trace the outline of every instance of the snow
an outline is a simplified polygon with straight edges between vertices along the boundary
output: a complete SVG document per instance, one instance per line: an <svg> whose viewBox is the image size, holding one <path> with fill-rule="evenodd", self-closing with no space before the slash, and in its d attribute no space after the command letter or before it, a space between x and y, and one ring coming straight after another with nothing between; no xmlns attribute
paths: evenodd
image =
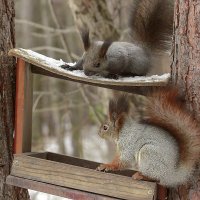
<svg viewBox="0 0 200 200"><path fill-rule="evenodd" d="M29 190L30 197L35 197L35 199L40 200L68 200L68 198L60 197L52 195L51 195L44 193L31 190Z"/></svg>
<svg viewBox="0 0 200 200"><path fill-rule="evenodd" d="M48 57L38 53L31 50L28 50L20 48L20 50L27 52L29 56L30 56L41 61L46 64L50 67L55 68L57 68L57 70L66 71L59 66L66 64L62 59L58 60ZM77 63L66 63L71 66L72 66L76 64Z"/></svg>

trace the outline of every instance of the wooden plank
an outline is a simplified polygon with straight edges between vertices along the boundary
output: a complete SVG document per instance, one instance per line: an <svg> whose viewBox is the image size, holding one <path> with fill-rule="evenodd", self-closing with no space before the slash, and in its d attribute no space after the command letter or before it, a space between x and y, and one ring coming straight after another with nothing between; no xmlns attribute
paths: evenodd
<svg viewBox="0 0 200 200"><path fill-rule="evenodd" d="M77 190L68 188L65 188L60 186L48 184L32 180L21 178L9 175L6 179L6 184L7 184L19 187L33 190L46 193L63 197L75 200L116 200L119 198L114 198L106 196Z"/></svg>
<svg viewBox="0 0 200 200"><path fill-rule="evenodd" d="M141 181L136 181L129 177L118 175L101 172L95 170L69 164L56 162L51 160L47 160L30 156L24 155L15 155L15 156L11 172L11 175L14 176L36 181L42 182L48 184L57 185L63 187L71 188L84 191L103 195L122 199L126 199L145 200L154 199L156 195L156 183L147 182Z"/></svg>
<svg viewBox="0 0 200 200"><path fill-rule="evenodd" d="M102 84L103 83L88 82L85 80L72 79L68 77L51 72L42 68L38 67L34 65L32 65L32 72L36 74L44 75L50 77L52 77L65 80L70 81L76 82L93 86L95 86L110 89L127 92L130 93L145 95L148 92L150 92L150 90L155 90L153 89L160 87L158 88L166 87L165 83L164 86L158 84L158 85L155 84L154 86L150 84L151 85L147 86L144 85L140 87L133 85L123 85L123 83L120 85ZM150 87L151 86L153 87Z"/></svg>
<svg viewBox="0 0 200 200"><path fill-rule="evenodd" d="M40 158L57 162L62 163L78 166L90 169L96 169L100 164L100 163L92 161L82 159L69 156L58 154L50 152L36 153L31 152L26 154L27 155L34 157ZM132 170L121 170L123 171L119 171L109 172L110 173L117 174L130 177L136 172Z"/></svg>
<svg viewBox="0 0 200 200"><path fill-rule="evenodd" d="M60 65L64 64L64 62L53 59L32 51L30 50L23 49L19 48L21 49L13 49L9 51L9 55L11 55L20 58L33 65L38 67L39 69L35 70L34 73L47 74L51 73L51 76L55 77L59 77L64 79L68 79L72 80L76 82L82 82L88 84L98 84L102 86L100 87L105 87L108 85L116 87L117 86L125 87L136 86L166 86L168 83L170 76L171 75L167 74L162 76L151 76L129 77L120 77L119 80L115 80L107 78L99 77L98 76L94 77L84 75L83 71L80 71L77 73L62 69Z"/></svg>
<svg viewBox="0 0 200 200"><path fill-rule="evenodd" d="M29 152L31 151L31 144L32 122L32 75L31 68L29 64L25 63L25 61L21 59L17 59L16 80L16 95L15 116L15 130L14 149L15 154L16 153Z"/></svg>

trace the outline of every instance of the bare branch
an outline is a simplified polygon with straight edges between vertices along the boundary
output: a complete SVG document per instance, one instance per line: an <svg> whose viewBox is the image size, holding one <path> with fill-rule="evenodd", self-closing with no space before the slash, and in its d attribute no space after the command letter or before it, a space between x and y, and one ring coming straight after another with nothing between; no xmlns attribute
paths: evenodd
<svg viewBox="0 0 200 200"><path fill-rule="evenodd" d="M64 37L62 33L59 33L59 37L62 45L64 49L65 49L67 54L68 60L70 63L72 60L72 58L70 54L70 51L65 41ZM55 13L53 8L51 0L48 0L48 4L50 9L50 14L51 12L52 17L57 29L60 29L60 25L59 24Z"/></svg>
<svg viewBox="0 0 200 200"><path fill-rule="evenodd" d="M39 47L34 47L30 48L31 50L39 52L37 51L45 51L46 50L56 52L61 53L66 55L66 50L59 48L48 46L37 46ZM73 53L70 54L73 59L78 60L80 59L80 56L77 55Z"/></svg>
<svg viewBox="0 0 200 200"><path fill-rule="evenodd" d="M90 101L90 100L87 96L84 89L85 89L81 84L77 84L79 88L81 93L84 100L91 109L95 116L100 126L101 123L102 125L102 121L98 113L95 109L91 102Z"/></svg>
<svg viewBox="0 0 200 200"><path fill-rule="evenodd" d="M68 27L65 29L54 28L52 27L47 26L37 23L22 19L15 19L16 24L21 24L30 26L40 29L51 32L55 34L61 34L59 33L65 34L73 32L76 32L77 30L75 26Z"/></svg>
<svg viewBox="0 0 200 200"><path fill-rule="evenodd" d="M75 89L77 90L70 91L65 93L56 91L50 91L52 92L46 91L35 91L34 90L33 95L41 95L39 94L48 95L54 95L59 96L57 95L64 96L68 96L74 94L81 91L79 90L81 89ZM88 87L87 85L86 87Z"/></svg>
<svg viewBox="0 0 200 200"><path fill-rule="evenodd" d="M67 110L79 107L87 106L89 104L85 103L83 103L79 104L81 103L74 105L76 104L68 105L67 103L63 103L63 102L55 106L52 106L44 108L39 108L34 110L34 113L50 112L53 112L66 109Z"/></svg>
<svg viewBox="0 0 200 200"><path fill-rule="evenodd" d="M42 51L47 50L56 52L66 54L66 50L59 48L48 46L37 46L39 47L34 47L30 48L31 50L36 51Z"/></svg>
<svg viewBox="0 0 200 200"><path fill-rule="evenodd" d="M40 100L43 95L41 92L40 96L39 94L33 105L32 111L34 112Z"/></svg>

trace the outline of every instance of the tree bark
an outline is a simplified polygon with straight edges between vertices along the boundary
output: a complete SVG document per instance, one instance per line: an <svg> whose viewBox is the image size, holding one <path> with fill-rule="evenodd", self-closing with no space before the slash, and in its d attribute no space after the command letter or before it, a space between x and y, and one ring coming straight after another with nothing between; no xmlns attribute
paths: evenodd
<svg viewBox="0 0 200 200"><path fill-rule="evenodd" d="M14 10L14 0L0 0L0 29L1 27L0 36L0 200L8 200L12 199L17 200L25 200L30 198L26 190L7 185L5 184L6 176L9 174L12 162L13 156L13 144L14 122L14 112L15 90L15 59L8 56L8 51L15 46L14 15L15 15Z"/></svg>
<svg viewBox="0 0 200 200"><path fill-rule="evenodd" d="M175 7L175 11L174 28L175 32L173 44L174 46L173 56L172 71L172 82L177 85L187 101L188 107L194 115L197 120L200 120L200 61L200 5L199 0L186 0L182 1L180 0L176 0ZM194 177L190 184L182 186L173 190L170 190L170 194L169 199L177 200L181 199L200 200L200 174L198 166Z"/></svg>

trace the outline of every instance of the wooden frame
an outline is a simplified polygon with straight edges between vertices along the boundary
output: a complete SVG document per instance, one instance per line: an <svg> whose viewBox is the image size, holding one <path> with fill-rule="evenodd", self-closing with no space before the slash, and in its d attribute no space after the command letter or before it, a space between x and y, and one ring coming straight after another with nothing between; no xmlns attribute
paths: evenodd
<svg viewBox="0 0 200 200"><path fill-rule="evenodd" d="M82 78L69 74L66 76L59 74L59 71L54 72L48 65L45 60L45 58L49 58L44 56L41 59L41 56L32 56L29 50L21 49L12 49L9 53L10 56L17 56L16 87L16 98L15 133L14 148L14 152L17 153L31 152L31 142L32 112L32 78L33 74L39 74L62 79L91 85L111 89L133 93L142 94L146 93L148 87L148 92L150 88L159 87L165 87L168 83L168 78L163 80L157 79L159 80L154 79L151 81L145 81L145 77L141 82L134 81L136 82L132 83L127 82L123 83L118 82L114 83L108 80L105 85L104 81L97 81L90 78Z"/></svg>
<svg viewBox="0 0 200 200"><path fill-rule="evenodd" d="M30 189L46 193L54 195L72 199L81 200L116 200L116 198L113 198L102 195L99 195L82 191L77 190L63 187L55 185L48 184L40 182L22 178L11 176L9 175L7 178L6 183L10 185L16 186L21 188Z"/></svg>
<svg viewBox="0 0 200 200"><path fill-rule="evenodd" d="M44 183L48 187L54 185L61 187L69 188L74 189L81 191L85 191L92 194L98 195L102 195L106 197L110 197L120 199L151 200L156 199L156 183L150 182L141 181L137 181L133 180L131 176L134 174L134 171L128 170L115 173L106 173L100 172L95 170L100 163L79 159L58 154L45 152L46 153L31 153L16 155L13 164L12 168L11 175L7 181L9 183L13 183L20 178L26 179L25 183L29 183L30 185L29 189L36 189L40 191L40 186L34 185L34 187L32 188L32 181L40 183ZM56 189L52 191L48 190L49 193L60 194ZM25 184L21 184L21 187L26 187Z"/></svg>
<svg viewBox="0 0 200 200"><path fill-rule="evenodd" d="M168 80L158 81L153 81L150 85L151 87L147 86L147 83L124 84L118 83L116 85L112 83L105 84L101 82L90 80L87 83L87 79L80 80L73 77L72 78L55 73L51 70L45 70L46 63L40 65L39 58L33 58L29 59L26 54L26 50L19 50L15 49L10 51L10 55L13 55L17 57L16 99L15 128L14 152L21 155L15 155L11 175L7 177L7 184L48 193L74 199L102 199L106 200L122 198L123 199L137 199L135 200L144 199L156 199L156 184L148 182L140 182L134 181L130 178L122 176L120 175L127 175L128 171L116 175L94 171L98 163L72 158L67 156L55 155L50 153L36 154L22 154L20 153L31 152L32 112L32 77L34 73L63 79L106 88L135 93L143 94L146 92L146 88L161 87L166 87ZM83 188L79 187L75 187L72 185L68 185L67 179L62 179L61 183L56 179L50 179L39 176L37 178L37 170L40 170L40 175L52 171L48 169L49 165L51 169L59 169L60 175L68 173L69 169L73 171L74 177L78 171L82 171L81 176L88 174L88 177L95 175L98 184L95 189L89 185ZM164 200L166 196L166 189L159 186L158 189L158 200ZM85 169L86 166L75 166L81 162L89 165L93 168ZM112 189L112 185L118 187L111 193L109 189L106 191L108 184ZM119 188L124 188L124 191L123 195L117 193L122 190ZM101 188L102 184L106 186L103 190L99 191L98 188ZM47 156L50 156L53 160L49 160ZM26 173L28 169L32 169L29 173ZM89 178L85 183L90 183ZM110 185L109 180L114 180ZM56 176L57 170L54 175L54 178Z"/></svg>
<svg viewBox="0 0 200 200"><path fill-rule="evenodd" d="M16 80L16 96L15 117L15 130L14 149L14 153L31 152L31 148L32 126L32 77L31 66L23 60L21 59L17 59Z"/></svg>

